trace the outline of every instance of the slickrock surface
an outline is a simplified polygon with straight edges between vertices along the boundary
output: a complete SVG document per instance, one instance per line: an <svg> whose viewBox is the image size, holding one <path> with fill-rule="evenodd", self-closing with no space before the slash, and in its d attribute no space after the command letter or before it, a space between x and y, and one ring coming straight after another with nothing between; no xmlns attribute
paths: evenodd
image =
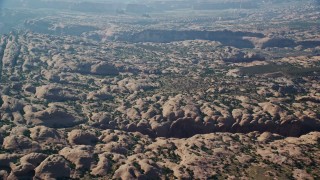
<svg viewBox="0 0 320 180"><path fill-rule="evenodd" d="M319 173L320 157L320 132L312 132L302 136L294 138L290 137L286 138L278 135L266 132L262 134L257 132L253 132L246 134L216 133L212 134L198 135L188 138L178 139L168 138L170 139L161 138L151 139L147 136L140 133L131 133L114 130L110 130L100 131L96 129L98 141L94 144L90 145L68 145L57 152L39 150L24 156L20 154L3 153L0 157L1 163L1 168L9 171L9 175L2 175L2 178L10 177L21 178L27 178L38 177L43 179L50 178L60 178L67 177L78 178L82 177L93 178L103 177L106 178L137 179L144 178L151 179L156 177L160 179L167 177L183 179L188 178L206 179L209 178L239 178L244 177L255 178L259 177L284 179L304 177L318 177Z"/></svg>
<svg viewBox="0 0 320 180"><path fill-rule="evenodd" d="M320 3L313 0L267 0L161 1L149 0L144 3L137 0L133 2L111 0L107 2L83 1L40 1L0 0L0 179L10 180L33 179L213 179L320 179L320 151Z"/></svg>

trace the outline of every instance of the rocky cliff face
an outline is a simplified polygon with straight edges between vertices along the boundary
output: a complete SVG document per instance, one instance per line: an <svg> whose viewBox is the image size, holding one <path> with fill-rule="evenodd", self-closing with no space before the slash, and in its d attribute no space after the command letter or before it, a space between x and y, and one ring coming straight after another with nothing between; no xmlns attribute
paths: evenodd
<svg viewBox="0 0 320 180"><path fill-rule="evenodd" d="M197 104L195 99L181 95L178 95L164 102L152 102L158 104L162 104L162 107L158 109L154 107L147 108L134 105L137 108L133 109L122 110L127 113L127 118L132 119L146 119L136 123L128 124L124 129L128 131L137 131L155 137L167 137L186 138L198 134L203 134L217 132L250 133L254 131L263 132L267 131L285 136L299 136L312 131L317 131L320 127L320 121L318 116L313 113L307 115L297 114L293 116L286 110L279 106L273 103L265 102L261 103L257 106L252 107L254 112L249 112L244 109L233 109L231 112L228 108L216 106L215 105L211 106ZM241 106L252 106L243 101ZM146 103L142 98L140 101ZM163 114L160 115L161 109ZM149 103L151 102L149 98Z"/></svg>

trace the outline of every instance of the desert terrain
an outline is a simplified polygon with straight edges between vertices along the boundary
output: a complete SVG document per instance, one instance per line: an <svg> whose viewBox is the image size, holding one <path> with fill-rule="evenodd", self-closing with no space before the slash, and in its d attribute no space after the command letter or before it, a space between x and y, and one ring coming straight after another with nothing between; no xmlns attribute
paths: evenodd
<svg viewBox="0 0 320 180"><path fill-rule="evenodd" d="M196 179L320 179L320 1L307 0L302 2L297 0L262 0L154 1L119 2L115 1L20 1L0 1L0 179Z"/></svg>

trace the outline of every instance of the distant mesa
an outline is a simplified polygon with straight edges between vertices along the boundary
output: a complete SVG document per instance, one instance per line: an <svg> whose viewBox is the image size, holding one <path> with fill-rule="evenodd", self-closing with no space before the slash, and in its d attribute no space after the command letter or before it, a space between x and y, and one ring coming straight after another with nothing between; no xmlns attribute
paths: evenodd
<svg viewBox="0 0 320 180"><path fill-rule="evenodd" d="M196 3L193 5L193 9L196 10L213 10L230 9L251 9L259 7L257 2L247 1L232 1L230 2L202 2Z"/></svg>

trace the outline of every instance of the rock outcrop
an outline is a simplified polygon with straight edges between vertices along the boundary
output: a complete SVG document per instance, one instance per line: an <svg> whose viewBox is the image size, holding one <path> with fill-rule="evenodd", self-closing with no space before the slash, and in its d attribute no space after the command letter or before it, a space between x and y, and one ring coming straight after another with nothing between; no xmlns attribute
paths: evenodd
<svg viewBox="0 0 320 180"><path fill-rule="evenodd" d="M79 130L72 130L72 131L68 133L68 140L70 144L79 145L92 145L97 143L98 142L98 138L92 133L87 131Z"/></svg>
<svg viewBox="0 0 320 180"><path fill-rule="evenodd" d="M71 127L78 124L82 122L82 118L75 115L76 114L71 114L71 111L67 112L66 110L59 107L53 106L44 110L35 112L27 112L24 116L27 121L28 124L37 125L42 125L47 127L56 128Z"/></svg>
<svg viewBox="0 0 320 180"><path fill-rule="evenodd" d="M59 155L52 155L48 157L39 165L39 166L35 168L35 176L36 178L45 179L56 179L69 178L71 172L69 163L61 156Z"/></svg>

